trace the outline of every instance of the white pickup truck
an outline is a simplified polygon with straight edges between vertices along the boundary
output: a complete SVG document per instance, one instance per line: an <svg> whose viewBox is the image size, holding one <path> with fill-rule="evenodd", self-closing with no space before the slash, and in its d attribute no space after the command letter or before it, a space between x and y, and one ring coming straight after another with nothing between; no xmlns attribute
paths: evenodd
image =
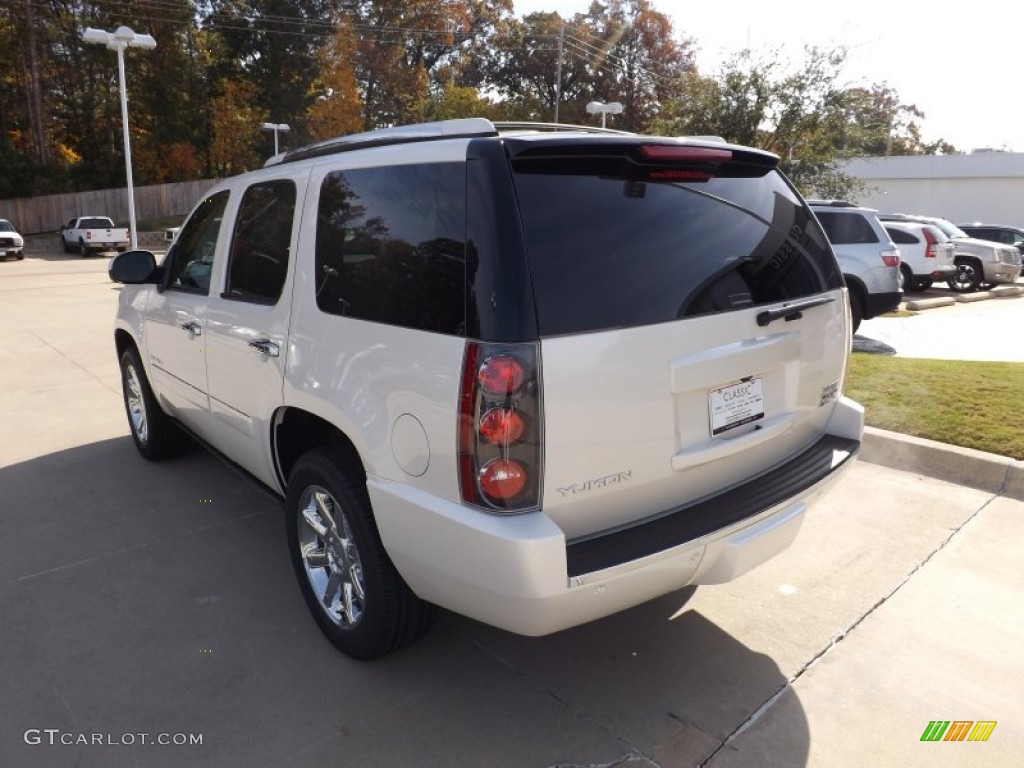
<svg viewBox="0 0 1024 768"><path fill-rule="evenodd" d="M113 251L124 252L129 246L129 232L127 228L116 228L110 218L102 216L84 216L71 219L64 227L61 232L62 243L65 252L78 252L84 257L92 252Z"/></svg>

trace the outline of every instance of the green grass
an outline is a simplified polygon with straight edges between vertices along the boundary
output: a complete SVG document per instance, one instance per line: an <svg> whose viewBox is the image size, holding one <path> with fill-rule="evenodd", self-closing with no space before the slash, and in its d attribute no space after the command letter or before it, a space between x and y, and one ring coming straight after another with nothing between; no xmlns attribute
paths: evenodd
<svg viewBox="0 0 1024 768"><path fill-rule="evenodd" d="M867 425L1024 460L1024 364L900 358L865 354L852 354L844 393L865 406Z"/></svg>

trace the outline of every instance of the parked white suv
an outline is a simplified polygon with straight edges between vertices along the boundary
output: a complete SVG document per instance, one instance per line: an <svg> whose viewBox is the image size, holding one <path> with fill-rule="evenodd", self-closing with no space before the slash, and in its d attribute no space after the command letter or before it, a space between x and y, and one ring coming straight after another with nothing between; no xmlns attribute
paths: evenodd
<svg viewBox="0 0 1024 768"><path fill-rule="evenodd" d="M807 201L823 227L834 250L849 290L849 297L854 333L862 321L897 309L902 298L900 263L901 254L880 223L873 209L859 207L842 200L817 201Z"/></svg>
<svg viewBox="0 0 1024 768"><path fill-rule="evenodd" d="M688 585L727 582L783 550L795 537L810 499L848 468L862 438L863 410L840 393L851 337L845 291L836 261L812 213L765 152L742 147L604 132L505 131L480 118L364 133L285 153L262 170L221 182L194 209L159 267L150 252L134 251L114 258L109 274L124 286L114 329L131 432L143 457L159 460L176 452L182 426L284 498L289 550L304 598L324 633L344 652L361 659L384 655L422 636L437 605L518 633L539 636L607 615Z"/></svg>
<svg viewBox="0 0 1024 768"><path fill-rule="evenodd" d="M899 247L901 260L900 266L905 291L921 291L929 289L935 281L945 281L956 276L957 268L954 262L955 246L941 230L933 225L917 222L908 222L886 221L883 226L894 243Z"/></svg>

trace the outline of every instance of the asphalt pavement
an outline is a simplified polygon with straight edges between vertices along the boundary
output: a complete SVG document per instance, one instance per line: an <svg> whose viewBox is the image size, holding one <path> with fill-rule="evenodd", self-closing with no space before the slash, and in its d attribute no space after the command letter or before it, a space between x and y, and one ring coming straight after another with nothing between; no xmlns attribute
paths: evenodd
<svg viewBox="0 0 1024 768"><path fill-rule="evenodd" d="M387 659L365 664L344 658L322 637L303 605L287 559L281 504L198 449L163 465L142 461L128 435L110 329L118 290L105 276L106 260L31 253L25 261L0 264L0 510L0 766L506 766L518 768L553 766L891 766L1007 766L1019 764L1024 745L1024 573L1020 568L1024 502L1010 497L1007 482L982 489L937 478L930 463L913 471L862 461L810 513L793 548L731 584L673 594L619 615L546 638L521 638L445 612L425 641ZM995 723L986 741L921 741L934 722Z"/></svg>

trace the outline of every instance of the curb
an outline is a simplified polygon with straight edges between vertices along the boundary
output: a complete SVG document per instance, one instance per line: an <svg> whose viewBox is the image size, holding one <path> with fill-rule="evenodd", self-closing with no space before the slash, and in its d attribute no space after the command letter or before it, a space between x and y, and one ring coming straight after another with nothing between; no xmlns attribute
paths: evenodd
<svg viewBox="0 0 1024 768"><path fill-rule="evenodd" d="M863 461L920 474L1024 501L1024 463L1008 457L871 427L865 427L859 459Z"/></svg>

